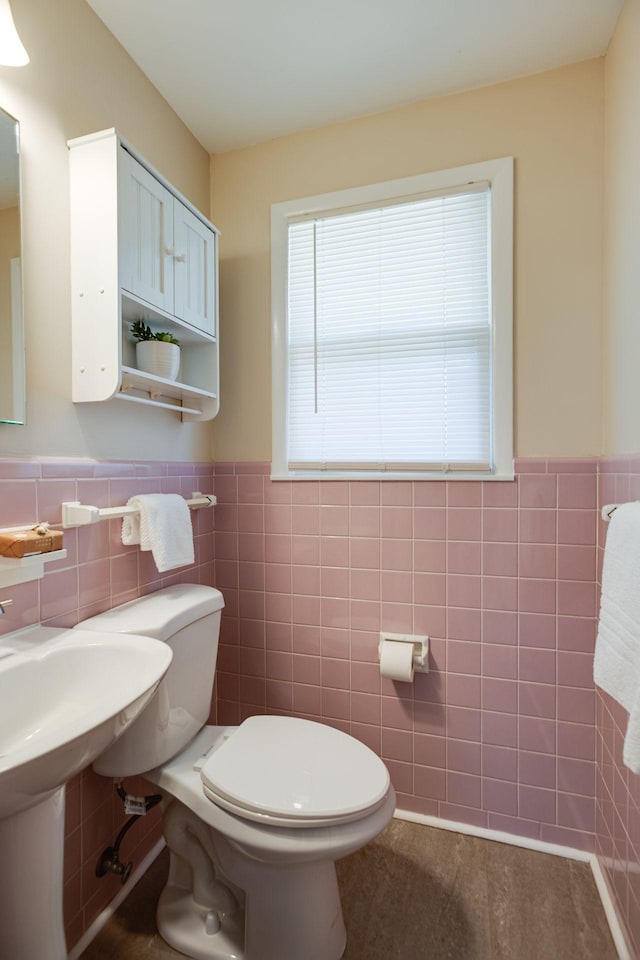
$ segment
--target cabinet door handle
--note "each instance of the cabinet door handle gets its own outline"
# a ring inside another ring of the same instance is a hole
[[[178,254],[176,251],[175,247],[165,247],[165,254],[172,257],[174,261],[181,262],[186,262],[186,253]]]

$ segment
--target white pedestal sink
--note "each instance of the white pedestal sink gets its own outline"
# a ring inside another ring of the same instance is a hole
[[[10,960],[63,960],[67,957],[62,914],[64,815],[64,784],[116,740],[145,707],[172,660],[170,646],[146,637],[32,627],[0,639],[0,856],[3,866],[0,884],[0,957]]]

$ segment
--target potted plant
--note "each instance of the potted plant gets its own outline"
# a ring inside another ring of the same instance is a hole
[[[137,320],[132,323],[130,330],[133,338],[136,342],[136,363],[139,370],[165,379],[176,380],[180,363],[180,341],[168,332],[153,332],[149,326],[145,324],[143,320]]]

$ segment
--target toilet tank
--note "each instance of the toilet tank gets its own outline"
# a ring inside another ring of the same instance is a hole
[[[178,753],[207,722],[210,712],[217,653],[221,613],[224,606],[222,594],[216,589],[203,585],[181,584],[167,588],[112,609],[78,624],[76,628],[149,636],[168,643],[172,648],[173,660],[155,695],[140,716],[92,765],[99,774],[116,778],[130,776],[145,772],[165,762]]]

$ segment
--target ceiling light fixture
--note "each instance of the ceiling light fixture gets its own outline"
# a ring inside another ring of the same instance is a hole
[[[9,0],[0,0],[0,65],[11,66],[21,66],[29,63],[29,57],[18,35],[12,16]]]

